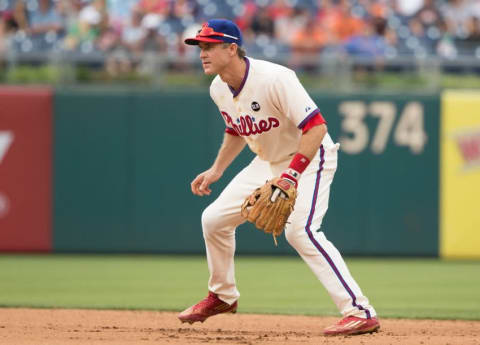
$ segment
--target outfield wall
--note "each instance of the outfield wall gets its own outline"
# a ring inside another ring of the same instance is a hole
[[[56,252],[119,252],[204,253],[204,247],[200,224],[201,212],[235,173],[254,156],[245,150],[221,180],[213,186],[213,196],[201,198],[191,195],[189,182],[200,172],[208,168],[215,157],[223,135],[223,122],[207,92],[71,90],[54,91],[52,107],[53,120],[50,124],[54,144],[52,151],[36,154],[47,166],[51,156],[53,205],[44,202],[53,221],[47,232],[51,234],[49,245],[30,246],[18,239],[15,247],[4,241],[0,250],[52,250]],[[340,143],[339,168],[332,187],[330,207],[322,227],[328,237],[344,254],[373,255],[410,255],[437,256],[439,252],[439,168],[440,96],[351,94],[347,95],[313,94],[327,121],[331,136]],[[293,253],[283,237],[275,248],[272,239],[247,224],[238,228],[237,249],[238,253]],[[12,233],[26,231],[37,233],[38,228],[24,226],[11,204],[7,211],[0,215],[0,239]],[[4,151],[0,166],[0,193],[5,194],[11,183],[3,178],[2,170],[13,169],[10,159],[17,141],[12,141],[6,151],[0,135],[0,155]],[[15,138],[22,136],[4,120],[10,115],[0,107],[0,134],[13,130]],[[37,114],[40,108],[25,100],[26,106],[31,105],[29,114]],[[24,206],[27,214],[34,206]]]
[[[0,89],[0,251],[50,251],[52,242],[52,180],[52,91],[47,88],[31,88],[27,89],[10,87]]]

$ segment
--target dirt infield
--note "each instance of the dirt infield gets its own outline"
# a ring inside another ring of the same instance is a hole
[[[127,344],[187,344],[191,345],[202,344],[260,344],[271,345],[286,344],[299,345],[303,344],[354,345],[410,345],[480,345],[480,322],[468,321],[399,320],[389,319],[381,320],[382,327],[380,332],[374,334],[348,337],[323,337],[320,331],[337,319],[317,317],[243,314],[217,316],[208,320],[204,324],[182,325],[176,318],[176,313],[141,311],[56,310],[52,309],[6,309],[0,309],[0,344],[17,345],[40,345]]]

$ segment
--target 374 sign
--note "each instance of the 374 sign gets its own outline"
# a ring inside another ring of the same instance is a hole
[[[421,154],[428,139],[424,129],[424,112],[423,105],[419,102],[414,101],[406,103],[403,109],[397,109],[395,102],[385,101],[375,101],[368,104],[362,101],[345,101],[339,104],[339,112],[342,117],[341,127],[342,133],[339,139],[343,151],[350,154],[357,154],[362,152],[370,145],[371,151],[375,154],[380,154],[384,152],[391,134],[393,135],[393,141],[396,145],[408,147],[413,154]],[[378,124],[371,134],[367,122],[369,116],[378,119]]]
[[[0,164],[1,164],[9,149],[14,139],[14,135],[12,131],[1,131],[0,129]]]

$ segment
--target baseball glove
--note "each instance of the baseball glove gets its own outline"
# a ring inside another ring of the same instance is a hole
[[[245,219],[254,224],[259,229],[267,233],[272,233],[274,240],[276,246],[277,244],[276,237],[282,234],[288,218],[293,210],[297,194],[296,187],[284,179],[277,177],[265,183],[262,187],[258,188],[249,196],[245,200],[241,208],[241,214]]]

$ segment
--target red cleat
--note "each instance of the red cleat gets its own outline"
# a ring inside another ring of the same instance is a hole
[[[373,318],[369,319],[352,316],[349,316],[344,318],[338,322],[334,325],[327,327],[324,331],[324,335],[328,336],[343,335],[355,335],[367,333],[372,333],[377,331],[381,327],[377,318]]]
[[[235,302],[231,305],[224,302],[219,299],[215,293],[209,292],[208,296],[204,299],[198,303],[188,308],[179,314],[178,317],[182,323],[187,322],[191,324],[198,321],[203,322],[209,317],[219,314],[224,313],[236,313],[238,304],[239,303]]]

